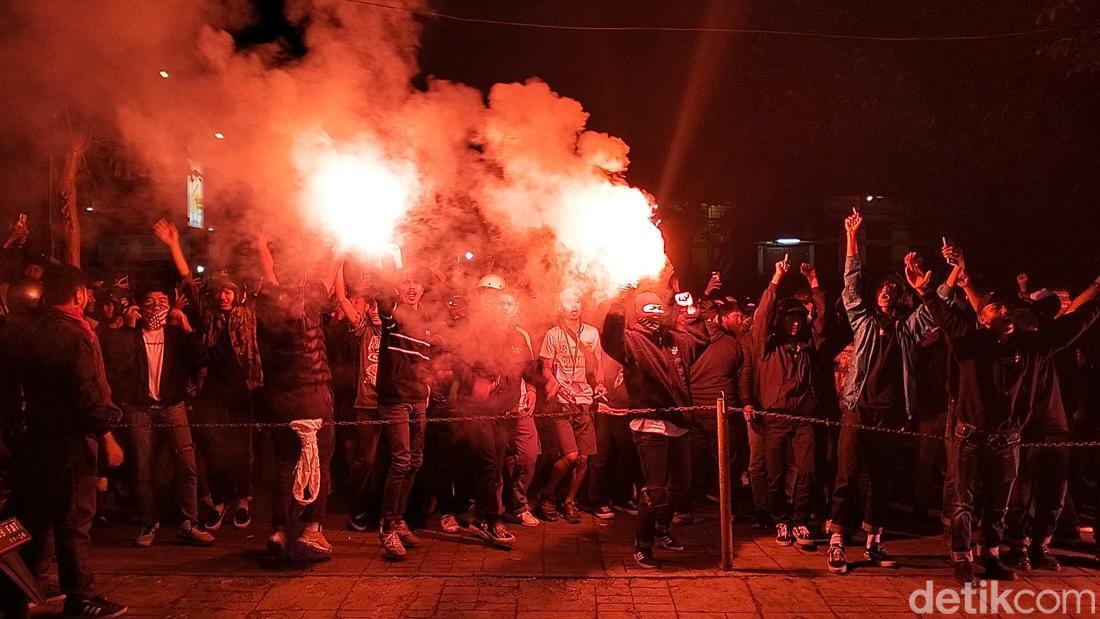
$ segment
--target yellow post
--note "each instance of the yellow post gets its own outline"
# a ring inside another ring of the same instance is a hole
[[[726,411],[726,405],[724,395],[717,400],[716,409],[717,418],[718,470],[720,519],[721,567],[722,571],[731,571],[733,558],[732,521],[732,490],[729,477],[730,465],[728,430],[728,421]]]

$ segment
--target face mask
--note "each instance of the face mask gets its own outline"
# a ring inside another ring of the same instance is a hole
[[[142,309],[142,316],[144,323],[145,330],[159,330],[164,326],[169,310],[166,308],[159,308],[155,309]]]
[[[662,325],[661,321],[656,318],[648,317],[642,317],[637,320],[640,327],[650,333],[653,333],[659,330]]]

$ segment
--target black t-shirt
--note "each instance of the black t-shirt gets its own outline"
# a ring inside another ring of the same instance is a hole
[[[871,361],[859,406],[870,410],[883,411],[903,407],[905,400],[902,355],[897,330],[898,323],[895,319],[883,318],[878,320],[875,328],[876,346],[882,352]]]
[[[209,359],[206,379],[207,383],[233,385],[245,382],[245,372],[231,343],[228,326],[229,322],[226,315],[221,323],[212,346],[208,349]]]

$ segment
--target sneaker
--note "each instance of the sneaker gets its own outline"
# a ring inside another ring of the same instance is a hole
[[[514,544],[516,540],[515,536],[509,532],[502,522],[497,522],[491,525],[484,521],[471,525],[470,530],[477,536],[490,545],[505,548],[511,548]]]
[[[893,557],[888,552],[882,544],[876,542],[864,550],[864,557],[873,564],[882,567],[891,568],[897,566],[897,560]]]
[[[249,527],[251,523],[250,509],[246,506],[239,506],[234,513],[233,522],[233,526],[238,529],[244,529]]]
[[[636,547],[633,557],[636,564],[640,567],[646,569],[654,569],[658,567],[658,564],[654,556],[651,548]]]
[[[555,522],[560,520],[560,515],[553,501],[543,500],[540,505],[541,519],[546,522]]]
[[[607,505],[602,505],[593,509],[593,515],[597,518],[603,520],[607,520],[615,518],[615,512]]]
[[[664,549],[677,552],[685,550],[683,544],[669,531],[662,532],[658,531],[655,538],[655,543]]]
[[[570,501],[563,503],[562,515],[565,521],[571,524],[580,524],[582,521],[580,513],[575,503]]]
[[[203,546],[210,546],[215,542],[215,538],[208,532],[194,525],[188,521],[184,521],[180,526],[178,536],[180,540],[194,545]]]
[[[625,513],[632,516],[638,516],[638,508],[636,503],[629,499],[626,503],[620,504],[612,504],[612,509],[616,512]]]
[[[142,527],[134,543],[139,547],[149,547],[154,543],[157,532],[159,529],[159,523],[155,523],[155,524]]]
[[[848,566],[846,559],[846,550],[844,545],[839,543],[830,543],[827,553],[827,564],[829,572],[836,574],[841,574],[846,573]]]
[[[542,522],[529,510],[525,509],[518,513],[506,512],[503,517],[506,522],[517,524],[528,527],[537,527]]]
[[[686,525],[701,524],[704,520],[701,516],[697,516],[692,512],[685,512],[681,513],[673,513],[672,524],[677,525]]]
[[[1030,556],[1025,548],[1017,546],[1009,546],[1001,555],[1001,561],[1006,565],[1018,571],[1025,572],[1030,572],[1032,568],[1032,564]]]
[[[997,556],[985,556],[982,560],[984,571],[983,578],[990,580],[1012,581],[1016,579],[1016,571],[1006,566]]]
[[[1035,569],[1057,571],[1061,571],[1062,566],[1058,559],[1052,553],[1048,545],[1035,544],[1031,551],[1031,563]]]
[[[461,528],[454,516],[450,514],[443,514],[440,519],[440,526],[442,531],[446,534],[454,535],[460,533]]]
[[[795,543],[798,545],[799,549],[806,549],[815,547],[815,542],[808,528],[803,525],[797,525],[792,528],[791,531]]]
[[[332,554],[333,548],[331,544],[324,535],[320,527],[313,529],[306,529],[296,541],[296,544],[302,546],[310,553],[326,557]]]
[[[348,528],[354,531],[364,532],[370,529],[370,520],[368,515],[364,512],[357,514],[350,517],[348,523]]]
[[[403,520],[395,524],[394,530],[398,535],[403,545],[408,548],[413,548],[420,544],[423,541],[414,533],[406,522]]]
[[[379,535],[383,550],[387,559],[392,560],[401,560],[408,554],[396,531],[393,530],[389,532],[382,532],[381,530]]]
[[[776,535],[775,542],[777,546],[788,547],[794,545],[794,539],[791,533],[789,525],[784,523],[776,524]]]
[[[286,536],[284,531],[280,529],[273,532],[271,536],[267,539],[266,545],[268,552],[276,558],[282,558],[286,552]]]
[[[974,584],[976,580],[973,568],[973,563],[968,559],[965,558],[953,561],[953,570],[956,581],[961,585]]]
[[[222,526],[226,510],[225,504],[218,504],[211,507],[207,518],[201,522],[201,527],[207,531],[216,531]]]
[[[89,598],[75,598],[67,595],[63,607],[63,616],[87,616],[109,618],[122,616],[128,611],[127,607],[110,601],[100,596]]]

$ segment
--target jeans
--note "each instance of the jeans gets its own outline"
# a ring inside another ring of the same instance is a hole
[[[383,527],[388,531],[392,525],[402,520],[417,472],[423,464],[423,451],[425,435],[427,401],[414,403],[384,404],[379,406],[379,419],[396,422],[381,427],[387,439],[391,457],[383,492],[382,511]]]
[[[201,428],[195,428],[193,434],[205,468],[205,480],[199,479],[200,486],[205,484],[215,504],[225,504],[237,499],[246,499],[252,495],[253,434],[252,428]],[[195,423],[252,423],[253,413],[251,394],[243,383],[233,386],[207,385],[200,395],[192,412]]]
[[[509,476],[507,508],[514,514],[519,514],[529,509],[528,500],[528,492],[533,479],[540,450],[539,438],[534,419],[528,414],[521,414],[515,421],[511,437],[509,453],[506,460]]]
[[[1001,440],[992,442],[979,438],[966,438],[958,436],[950,445],[949,459],[953,460],[954,480],[954,498],[951,516],[951,551],[953,558],[971,557],[971,528],[976,510],[980,518],[983,548],[996,552],[1002,542],[1005,528],[1005,516],[1018,468],[1020,451],[1018,440],[1014,443]],[[976,504],[976,494],[980,486],[982,494],[981,504]]]
[[[361,425],[356,427],[356,447],[351,468],[352,486],[352,516],[371,512],[371,499],[379,474],[377,465],[379,437],[382,436],[378,425]],[[378,419],[378,409],[355,409],[355,416],[357,421],[373,421]]]
[[[662,434],[633,432],[633,439],[637,449],[643,477],[635,535],[637,545],[643,548],[652,547],[657,531],[667,531],[672,521],[672,505],[677,503],[690,486],[690,473],[691,459],[690,439],[686,436],[674,438]]]
[[[800,525],[808,524],[812,513],[814,496],[815,436],[813,423],[768,417],[764,421],[764,440],[768,487],[768,505],[773,522]],[[788,499],[786,484],[787,472],[792,463],[795,472],[793,498],[793,506]],[[788,450],[793,453],[788,458]]]
[[[856,413],[845,411],[839,437],[838,448],[837,470],[832,494],[829,532],[842,534],[851,530],[857,509],[857,502],[862,496],[863,530],[870,532],[881,532],[889,508],[890,498],[890,480],[895,462],[896,444],[892,435],[868,430],[859,430],[846,424],[858,424],[897,428],[899,424],[897,418],[887,421],[880,416],[870,412]]]
[[[1039,448],[1031,447],[1022,450],[1017,479],[1013,489],[1006,518],[1006,539],[1010,546],[1022,547],[1028,538],[1034,543],[1045,545],[1050,543],[1064,505],[1068,484],[1069,448]],[[1042,439],[1051,442],[1067,440],[1067,435],[1049,434]]]
[[[293,497],[294,474],[301,452],[301,440],[293,429],[280,427],[273,429],[271,434],[274,448],[275,464],[274,486],[272,492],[272,523],[275,528],[290,526],[294,514],[303,523],[320,522],[326,514],[329,491],[332,482],[330,472],[331,461],[334,450],[335,434],[333,425],[333,400],[331,391],[327,385],[313,385],[284,390],[267,389],[268,411],[277,422],[288,422],[300,419],[320,419],[326,423],[316,434],[320,472],[320,487],[316,499],[303,509]]]
[[[503,510],[501,493],[503,484],[502,473],[510,435],[511,420],[458,422],[453,429],[455,456],[468,464],[478,518],[492,524],[500,520]],[[471,411],[470,415],[494,414],[486,411]]]
[[[193,523],[198,522],[198,482],[195,452],[185,407],[183,402],[165,407],[125,407],[125,419],[130,426],[129,431],[132,444],[131,462],[133,467],[136,499],[136,515],[144,526],[151,526],[160,520],[154,492],[153,483],[156,441],[165,441],[172,451],[176,483],[176,498],[183,521]],[[154,424],[167,424],[171,426],[154,428]]]
[[[623,505],[631,500],[635,483],[639,476],[638,451],[634,449],[628,417],[603,414],[595,414],[595,423],[597,446],[597,453],[591,459],[588,491],[590,503],[595,507],[612,504]]]
[[[98,448],[97,441],[90,437],[73,437],[62,444],[43,445],[31,440],[20,448],[21,453],[15,462],[11,508],[30,536],[30,540],[19,548],[19,552],[33,575],[47,575],[52,558],[56,556],[59,587],[62,593],[79,598],[96,596],[94,576],[89,559],[90,533],[96,508],[96,472]],[[25,600],[13,583],[3,576],[1,588],[4,601],[3,608],[14,612],[25,609]],[[39,582],[40,589],[44,590],[47,582]]]
[[[917,511],[924,511],[938,504],[933,498],[933,493],[935,486],[936,471],[943,468],[946,458],[944,441],[940,439],[918,438],[916,447],[917,453],[916,469],[914,473],[914,506]],[[945,413],[931,410],[922,410],[920,415],[921,419],[916,425],[916,430],[923,434],[931,434],[943,436],[945,428]]]
[[[752,496],[754,511],[758,513],[764,513],[768,511],[768,479],[765,454],[764,429],[764,422],[762,418],[746,423],[749,454],[747,470]]]

